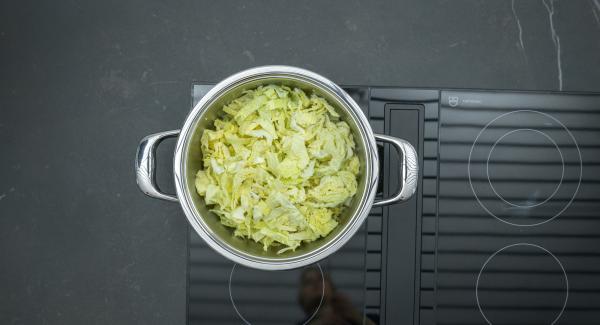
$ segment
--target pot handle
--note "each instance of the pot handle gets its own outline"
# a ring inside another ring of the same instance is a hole
[[[138,186],[143,193],[151,197],[169,201],[178,202],[178,200],[176,196],[166,194],[161,192],[156,184],[155,161],[156,147],[165,139],[178,136],[181,130],[170,130],[149,135],[143,138],[140,143],[137,150],[135,165],[136,175],[136,179]]]
[[[374,134],[376,141],[386,142],[394,146],[398,151],[402,153],[401,172],[401,188],[396,194],[389,198],[374,202],[372,206],[382,206],[392,204],[401,201],[408,200],[416,191],[418,180],[419,169],[418,164],[417,153],[413,146],[408,141],[398,138],[386,135],[378,134]]]

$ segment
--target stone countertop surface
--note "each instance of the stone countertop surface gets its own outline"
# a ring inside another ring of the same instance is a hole
[[[140,139],[147,134],[180,127],[190,107],[190,89],[193,81],[216,82],[240,69],[267,64],[288,64],[316,71],[341,84],[447,88],[469,88],[600,92],[600,1],[332,1],[318,2],[298,1],[204,1],[176,0],[86,1],[70,0],[57,2],[6,1],[0,4],[0,140],[0,306],[0,324],[181,324],[185,323],[187,222],[177,204],[149,199],[137,189],[133,169],[134,153]],[[159,181],[168,192],[174,190],[170,176],[172,141],[159,149]]]

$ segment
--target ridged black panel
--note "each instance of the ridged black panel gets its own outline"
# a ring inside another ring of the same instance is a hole
[[[489,323],[496,324],[550,324],[560,316],[556,324],[598,324],[600,317],[600,198],[600,96],[512,93],[464,92],[442,92],[440,122],[439,209],[435,290],[436,313],[429,318],[434,324],[460,325]],[[560,314],[567,295],[568,280],[568,298],[564,312]],[[560,215],[550,220],[567,206]]]

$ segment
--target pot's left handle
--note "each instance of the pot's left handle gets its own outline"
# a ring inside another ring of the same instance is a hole
[[[155,163],[156,149],[161,142],[165,139],[178,136],[181,130],[172,130],[170,131],[161,132],[149,135],[143,138],[140,143],[137,150],[135,165],[136,175],[136,179],[138,186],[142,192],[151,197],[169,201],[178,202],[178,200],[176,196],[166,194],[161,192],[156,183]]]

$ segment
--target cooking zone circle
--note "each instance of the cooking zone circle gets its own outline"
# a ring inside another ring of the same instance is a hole
[[[468,166],[469,185],[480,206],[489,214],[501,221],[516,226],[534,226],[543,224],[561,215],[572,203],[579,189],[582,176],[582,159],[578,144],[569,129],[555,117],[539,111],[531,110],[518,110],[502,114],[489,122],[477,135],[469,153]],[[536,127],[523,128],[524,124]]]
[[[553,139],[545,133],[541,131],[534,129],[517,129],[508,132],[501,136],[493,145],[488,154],[486,162],[486,173],[487,179],[491,188],[496,195],[505,203],[514,207],[525,208],[529,208],[538,206],[543,204],[550,200],[557,192],[559,189],[564,177],[564,159],[561,150]],[[552,193],[548,196],[542,201],[537,203],[533,202],[517,203],[510,202],[509,200],[505,199],[503,195],[498,192],[494,186],[492,181],[490,177],[490,160],[494,151],[496,147],[501,141],[509,136],[513,136],[520,132],[533,132],[538,134],[546,138],[550,142],[554,145],[560,158],[561,164],[560,168],[561,170],[560,175],[560,179],[557,183]]]
[[[516,243],[502,248],[495,252],[486,260],[478,273],[475,290],[478,309],[486,322],[491,325],[496,324],[521,324],[525,323],[546,324],[556,324],[562,315],[567,304],[569,293],[569,283],[566,271],[558,258],[544,247],[529,243]]]
[[[304,311],[307,317],[303,324],[308,324],[317,314],[323,302],[325,294],[325,278],[321,266],[319,263],[299,269],[272,272],[250,268],[234,264],[230,272],[228,288],[230,300],[235,311],[239,318],[247,325],[259,325],[263,322],[268,322],[269,320],[263,318],[269,316],[273,311],[256,310],[257,302],[264,302],[260,299],[276,297],[283,300],[289,299],[289,305],[298,305],[297,298],[300,290],[299,285],[303,272],[308,269],[313,268],[317,270],[320,275],[320,280],[317,280],[320,285],[314,286],[318,292],[316,293],[312,310]],[[303,319],[302,311],[298,311],[297,319]],[[270,308],[276,309],[281,304],[271,304]],[[265,305],[270,305],[265,300]],[[235,281],[238,285],[233,285]],[[239,272],[235,272],[239,268]]]

